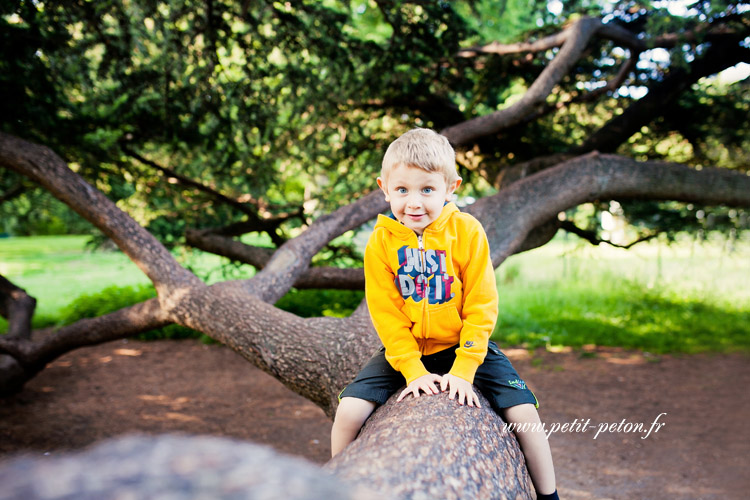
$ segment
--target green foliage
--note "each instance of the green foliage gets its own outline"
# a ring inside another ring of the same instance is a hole
[[[338,290],[304,290],[292,289],[275,304],[279,308],[302,317],[317,317],[321,316],[344,317],[348,316],[354,311],[364,298],[364,292],[360,291]]]
[[[47,192],[39,188],[33,189],[29,188],[17,197],[4,203],[0,203],[0,234],[19,236],[43,235],[90,234],[95,231],[94,227],[71,210],[64,204],[53,197]],[[11,189],[11,182],[5,182],[0,176],[0,191]],[[8,181],[16,176],[10,175]]]
[[[38,299],[36,314],[46,316],[56,316],[59,310],[73,298],[83,294],[95,294],[108,285],[131,286],[146,284],[148,280],[131,260],[119,251],[104,251],[92,252],[85,249],[89,236],[39,236],[35,237],[13,237],[0,239],[0,273]]]
[[[309,221],[371,190],[385,145],[402,131],[415,125],[440,128],[503,108],[520,96],[548,65],[556,50],[530,55],[456,57],[458,49],[496,41],[506,43],[543,38],[581,15],[599,16],[636,34],[647,43],[660,35],[693,30],[698,36],[671,49],[665,61],[663,49],[642,53],[637,69],[621,89],[593,102],[571,102],[611,79],[628,56],[611,41],[593,40],[587,54],[549,96],[548,103],[558,109],[476,145],[477,159],[489,174],[540,155],[567,151],[633,103],[630,92],[659,84],[670,70],[688,64],[706,50],[707,23],[746,33],[747,2],[694,2],[678,13],[671,3],[578,1],[556,3],[559,13],[547,1],[509,0],[398,2],[346,1],[253,2],[174,0],[103,1],[95,2],[6,2],[0,5],[0,84],[4,98],[0,104],[0,129],[49,146],[169,246],[181,244],[185,228],[220,226],[245,219],[242,212],[137,160],[133,152],[235,199],[260,201],[272,216],[305,205],[304,215],[282,225],[278,234],[287,238]],[[621,154],[727,168],[747,168],[747,83],[724,86],[702,81],[666,107],[663,117],[620,149]],[[51,205],[45,195],[25,195],[17,203],[0,207],[0,220],[15,234],[85,230],[59,214],[27,216],[24,207]],[[0,180],[0,195],[21,182],[13,173]]]

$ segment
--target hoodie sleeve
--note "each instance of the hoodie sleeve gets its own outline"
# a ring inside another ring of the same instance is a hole
[[[463,303],[461,317],[463,325],[460,335],[459,347],[456,351],[456,359],[450,371],[454,375],[473,383],[475,373],[487,354],[489,338],[494,329],[498,313],[498,297],[494,271],[491,261],[489,245],[485,232],[478,221],[474,220],[475,225],[470,234],[467,259],[462,271],[463,293]]]
[[[421,353],[416,340],[411,332],[412,322],[401,309],[405,303],[395,285],[395,275],[388,261],[380,231],[375,229],[366,247],[364,260],[365,274],[365,291],[368,308],[375,328],[386,350],[385,357],[394,369],[402,373],[406,380],[407,385],[420,376],[429,374],[421,360]]]

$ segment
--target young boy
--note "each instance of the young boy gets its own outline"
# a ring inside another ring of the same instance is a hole
[[[497,291],[487,238],[479,222],[469,214],[461,213],[450,200],[462,180],[455,169],[455,153],[446,138],[429,129],[413,129],[395,140],[386,151],[377,182],[392,210],[391,218],[380,215],[365,252],[366,299],[375,328],[384,346],[342,392],[332,431],[332,455],[336,454],[355,439],[365,421],[374,410],[406,383],[397,401],[411,394],[415,397],[446,391],[462,405],[479,406],[473,383],[508,423],[539,423],[535,397],[494,342],[488,341],[498,315]],[[539,428],[535,431],[516,431],[538,498],[557,498],[552,458],[545,433]]]

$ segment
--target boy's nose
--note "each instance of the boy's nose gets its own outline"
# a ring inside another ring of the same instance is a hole
[[[411,208],[417,208],[421,207],[421,198],[418,196],[410,196],[408,200],[407,201],[407,206]]]

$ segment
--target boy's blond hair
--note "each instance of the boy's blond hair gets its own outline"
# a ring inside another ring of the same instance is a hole
[[[456,181],[459,177],[456,170],[455,153],[447,138],[430,129],[422,128],[415,128],[403,134],[389,145],[382,162],[381,176],[385,181],[393,167],[402,164],[418,167],[429,172],[437,172],[442,173],[448,185]]]

